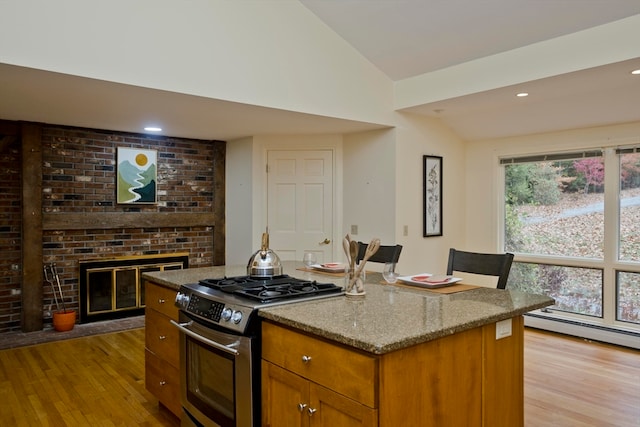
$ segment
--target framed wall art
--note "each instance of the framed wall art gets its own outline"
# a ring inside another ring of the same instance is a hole
[[[157,150],[148,150],[117,147],[117,204],[153,204],[157,203],[157,192],[156,188],[157,178]]]
[[[442,198],[443,178],[442,179],[443,167],[443,158],[440,156],[423,155],[423,237],[443,236]]]

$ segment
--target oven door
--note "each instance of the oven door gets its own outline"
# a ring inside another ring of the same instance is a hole
[[[180,323],[172,322],[180,331],[180,350],[181,402],[185,412],[203,426],[240,427],[253,427],[259,420],[258,406],[261,402],[254,402],[254,387],[259,378],[254,378],[255,355],[252,354],[259,347],[255,338],[225,333],[203,325],[180,312]]]

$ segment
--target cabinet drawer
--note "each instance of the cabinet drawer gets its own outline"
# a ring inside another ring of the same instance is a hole
[[[180,401],[180,375],[178,369],[170,365],[147,349],[145,352],[145,381],[146,389],[157,398],[165,406],[179,418],[181,415],[182,409]]]
[[[175,300],[177,293],[177,291],[147,281],[145,287],[145,304],[147,308],[151,308],[158,311],[175,320],[178,320],[178,309],[175,305]]]
[[[163,314],[155,310],[147,308],[145,314],[145,346],[151,351],[162,358],[175,367],[179,368],[179,332],[176,327],[170,323],[170,318]]]
[[[341,345],[332,343],[266,322],[262,324],[263,331],[262,358],[271,362],[312,381],[366,405],[376,409],[378,374],[377,364],[379,360],[374,356],[369,356]],[[306,363],[303,358],[310,358]]]

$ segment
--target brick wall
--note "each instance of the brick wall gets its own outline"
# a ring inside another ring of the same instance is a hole
[[[43,215],[75,213],[122,213],[127,212],[184,213],[213,212],[214,176],[213,157],[217,153],[213,146],[224,142],[191,140],[56,126],[43,126],[42,131],[42,193]],[[43,262],[56,264],[68,308],[78,309],[79,261],[137,255],[189,252],[190,267],[213,266],[213,226],[177,226],[112,228],[98,223],[95,228],[64,230],[43,230]],[[157,205],[116,204],[116,159],[118,147],[157,150]],[[3,191],[0,197],[0,208],[10,210],[9,218],[0,225],[0,241],[3,253],[0,269],[3,275],[15,264],[20,264],[20,179],[19,160],[2,158],[1,162],[0,187]],[[4,279],[0,284],[0,332],[20,329],[20,296],[12,296],[10,289],[19,287],[20,272],[10,271],[15,278]],[[43,316],[48,321],[49,311],[55,308],[50,286],[44,283]],[[5,194],[4,188],[18,188]],[[13,249],[9,258],[4,252]]]
[[[0,301],[0,333],[5,331],[20,328],[21,297],[19,293],[21,280],[21,272],[19,268],[21,261],[21,158],[19,148],[19,142],[15,142],[0,154]]]

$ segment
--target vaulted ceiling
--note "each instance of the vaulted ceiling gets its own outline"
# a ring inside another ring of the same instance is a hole
[[[490,61],[503,53],[614,22],[640,13],[640,0],[553,0],[547,1],[525,0],[403,0],[389,1],[351,0],[340,1],[301,0],[303,4],[393,80],[398,81],[420,75],[436,72],[484,58]],[[551,76],[491,90],[443,99],[412,107],[407,111],[439,118],[466,140],[474,140],[640,121],[640,75],[631,75],[630,71],[640,69],[640,57],[633,59]],[[518,92],[530,93],[526,99],[516,98]],[[485,75],[476,75],[478,80],[491,78]],[[593,46],[594,54],[604,47]],[[615,45],[605,49],[615,50]]]
[[[477,61],[490,61],[502,54],[581,32],[640,14],[640,0],[404,0],[299,0],[302,4],[398,85],[417,76],[427,76]],[[126,130],[137,128],[131,122],[144,116],[146,107],[161,104],[165,114],[181,116],[184,131],[177,136],[229,140],[250,135],[281,133],[356,132],[376,127],[369,124],[213,100],[117,84],[0,64],[0,118],[6,118],[6,112],[19,112],[18,119],[38,121],[36,112],[46,108],[52,123],[75,125],[80,121],[89,127]],[[418,105],[400,106],[400,110],[439,118],[466,141],[629,122],[640,120],[640,75],[630,75],[631,70],[640,69],[640,53],[638,57],[565,72],[471,93],[443,95]],[[198,119],[203,102],[217,111],[218,122]],[[56,107],[54,100],[62,96],[74,98],[64,109]],[[101,108],[113,108],[116,104],[121,114],[114,116],[101,114]],[[530,92],[526,99],[515,98],[515,92]],[[594,50],[616,48],[612,46],[593,46]],[[118,101],[125,95],[130,101],[125,105]],[[478,80],[491,78],[486,75],[477,75]],[[92,108],[86,109],[88,99]]]

